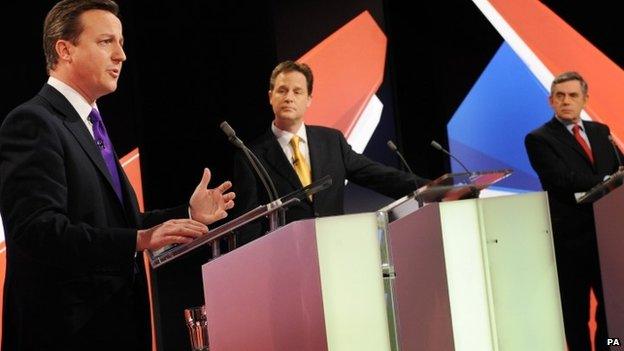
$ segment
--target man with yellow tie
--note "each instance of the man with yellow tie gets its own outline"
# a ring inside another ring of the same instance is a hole
[[[308,65],[291,61],[284,61],[276,66],[270,77],[269,101],[272,107],[275,118],[268,132],[250,145],[250,149],[256,154],[275,183],[279,196],[283,196],[327,175],[331,176],[333,183],[331,187],[288,209],[286,213],[286,222],[321,216],[339,215],[344,213],[343,203],[345,179],[394,198],[398,198],[426,184],[427,180],[373,161],[353,151],[340,131],[330,128],[304,124],[305,112],[312,102],[313,74]],[[269,201],[263,185],[255,178],[249,165],[241,154],[237,154],[234,164],[234,183],[236,187],[238,214]],[[237,239],[239,245],[246,243],[263,234],[267,230],[256,225],[241,231]]]

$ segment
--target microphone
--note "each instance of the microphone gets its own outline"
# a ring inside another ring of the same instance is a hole
[[[388,140],[387,142],[387,146],[394,152],[398,155],[402,163],[407,170],[412,174],[414,174],[414,173],[407,162],[406,161],[401,153],[398,149],[397,147],[392,140]]]
[[[267,193],[270,202],[272,202],[279,199],[279,195],[273,182],[265,168],[253,152],[237,137],[235,132],[231,126],[229,125],[227,121],[223,121],[220,125],[220,128],[228,138],[231,143],[242,150],[264,187]],[[285,214],[281,211],[280,216],[281,226],[285,223]]]
[[[607,136],[613,148],[617,161],[618,161],[619,168],[620,170],[623,166],[620,156],[619,150],[611,134]]]
[[[240,148],[245,148],[245,146],[243,142],[237,137],[235,132],[231,126],[226,122],[228,121],[224,121],[220,124],[220,128],[228,138],[229,141],[236,146]]]
[[[430,144],[432,147],[436,149],[441,151],[449,156],[458,162],[463,168],[466,172],[467,173],[471,173],[465,165],[458,159],[445,149],[438,143],[437,142],[432,140]]]

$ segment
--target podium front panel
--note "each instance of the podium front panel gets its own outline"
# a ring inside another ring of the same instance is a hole
[[[433,204],[420,209],[418,212],[400,218],[389,224],[389,242],[394,267],[397,274],[395,281],[395,290],[400,346],[401,350],[454,350],[453,332],[449,302],[446,271],[444,260],[444,252],[438,204]]]
[[[488,271],[491,290],[491,300],[496,328],[496,336],[501,349],[510,350],[565,350],[565,340],[555,256],[547,198],[545,191],[518,195],[495,197],[478,200],[483,229],[483,241],[487,256]]]
[[[621,186],[594,203],[595,222],[603,289],[609,337],[622,337],[624,330],[624,243],[623,237],[624,227],[624,217],[621,212],[624,205],[624,187]]]
[[[364,214],[323,218],[292,223],[203,265],[204,292],[211,351],[238,350],[367,350],[376,351],[391,350],[385,305],[377,229],[376,214]]]
[[[202,266],[206,312],[208,319],[210,350],[326,350],[326,339],[318,260],[316,256],[315,224],[313,220],[293,223],[218,258]]]

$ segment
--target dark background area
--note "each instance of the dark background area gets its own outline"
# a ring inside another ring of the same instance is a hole
[[[384,104],[382,121],[364,153],[371,158],[397,166],[397,159],[384,145],[389,138],[394,139],[416,173],[433,179],[449,170],[447,158],[429,146],[431,139],[447,145],[446,124],[503,40],[471,1],[417,3],[387,0],[341,1],[287,1],[283,0],[151,2],[121,0],[120,4],[128,59],[124,65],[117,92],[98,100],[109,133],[119,155],[124,155],[136,146],[140,147],[145,203],[147,209],[171,206],[185,202],[201,177],[202,167],[209,166],[213,172],[213,185],[231,177],[231,157],[234,151],[218,128],[220,121],[228,120],[243,140],[250,141],[265,131],[272,118],[267,96],[269,74],[275,65],[284,59],[296,59],[367,8],[389,38],[385,79],[377,94]],[[47,78],[41,44],[42,20],[55,1],[11,1],[0,2],[0,32],[4,34],[1,70],[3,93],[0,102],[0,120],[15,106],[35,95]],[[621,43],[622,21],[616,18],[616,2],[593,2],[543,1],[622,68],[624,53]],[[202,303],[201,286],[183,289],[198,291],[179,298],[179,305],[163,309],[163,320],[172,320],[169,344],[187,340],[182,320],[175,320],[180,308]],[[161,272],[164,293],[182,289],[184,269],[174,267]],[[201,259],[190,257],[182,266],[197,265]]]

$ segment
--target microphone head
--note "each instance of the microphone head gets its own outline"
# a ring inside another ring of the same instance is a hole
[[[392,140],[388,140],[387,142],[387,146],[394,152],[398,151],[396,146]]]
[[[223,121],[220,125],[220,128],[224,133],[230,142],[236,146],[236,147],[243,148],[245,147],[243,142],[237,137],[235,132],[231,126],[229,125],[227,121]]]
[[[441,145],[435,141],[433,139],[430,144],[433,147],[438,150],[443,151],[444,151]]]
[[[223,121],[220,125],[220,128],[229,139],[236,137],[236,134],[232,127],[229,125],[227,121]]]

